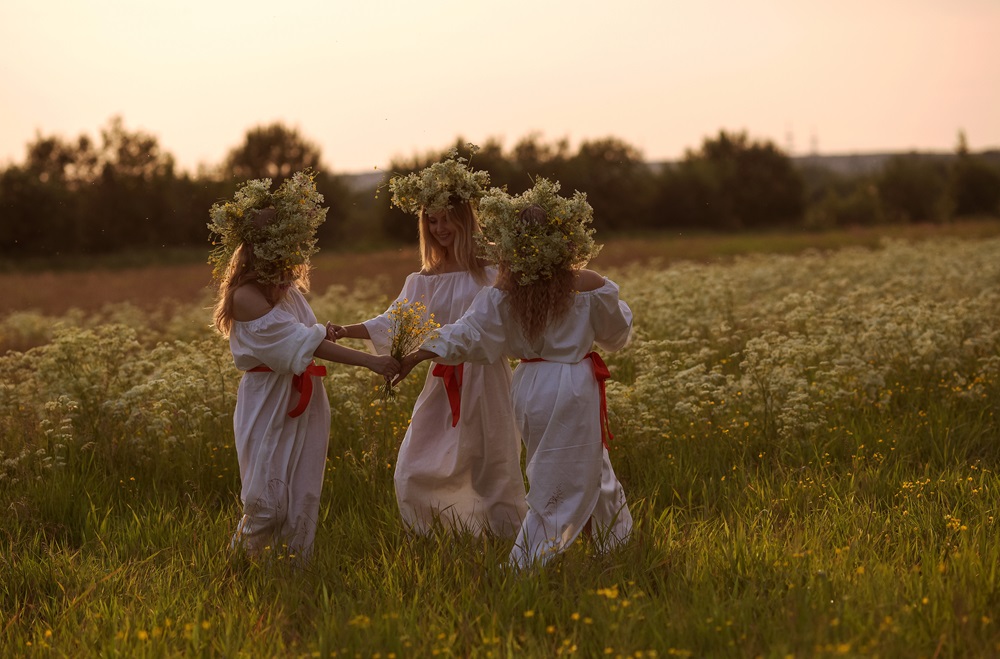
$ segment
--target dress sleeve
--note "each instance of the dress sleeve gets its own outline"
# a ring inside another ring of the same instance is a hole
[[[404,300],[416,300],[416,292],[414,282],[414,274],[410,274],[407,278],[401,291],[397,297],[387,310],[379,315],[362,323],[368,332],[372,349],[378,355],[389,355],[391,344],[390,332],[391,324],[389,313],[393,305]]]
[[[308,325],[299,321],[291,314],[281,309],[275,308],[262,317],[245,323],[240,323],[238,329],[240,342],[251,355],[276,373],[286,373],[300,374],[305,371],[314,358],[315,351],[326,337],[326,328],[319,324]]]
[[[452,365],[467,362],[479,364],[489,364],[497,361],[505,355],[506,339],[498,306],[503,296],[495,289],[488,287],[479,292],[464,315],[454,323],[443,326],[437,330],[437,335],[420,346],[440,356],[435,361]]]
[[[595,333],[595,343],[602,349],[608,352],[614,352],[624,347],[628,341],[631,333],[633,315],[631,309],[624,301],[620,300],[618,284],[606,278],[606,284],[595,292],[595,299],[591,309],[591,320]]]

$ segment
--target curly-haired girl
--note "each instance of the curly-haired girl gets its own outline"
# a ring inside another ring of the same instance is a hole
[[[500,268],[496,286],[482,290],[461,320],[443,327],[418,350],[401,359],[400,380],[416,363],[432,357],[440,362],[495,363],[509,357],[521,359],[513,379],[513,406],[516,423],[527,451],[528,510],[510,555],[510,563],[520,568],[543,563],[570,545],[581,532],[589,532],[603,551],[618,545],[631,534],[632,520],[622,488],[612,468],[605,442],[609,439],[604,382],[611,375],[593,345],[612,352],[624,346],[630,336],[632,314],[614,282],[582,266],[597,250],[586,227],[592,211],[581,197],[567,200],[557,196],[558,186],[542,181],[519,198],[511,198],[501,191],[491,191],[492,203],[482,205],[484,230]]]

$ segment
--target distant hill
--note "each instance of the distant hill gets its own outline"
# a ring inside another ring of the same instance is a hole
[[[344,180],[352,192],[361,192],[374,189],[380,184],[387,175],[386,172],[373,171],[360,173],[343,175]]]
[[[800,167],[815,167],[827,169],[836,173],[849,176],[869,174],[877,171],[882,168],[887,161],[894,157],[902,155],[909,155],[929,160],[947,161],[955,157],[954,152],[918,152],[902,153],[897,152],[893,153],[879,153],[795,156],[791,159]]]
[[[897,156],[913,156],[932,160],[947,161],[956,157],[954,152],[913,152],[899,152],[815,155],[792,156],[792,161],[801,168],[810,168],[814,167],[827,169],[841,175],[852,176],[869,174],[877,171],[890,159]],[[355,192],[374,189],[387,176],[387,172],[376,171],[343,175],[345,182]],[[1000,167],[1000,148],[985,151],[972,153],[977,157],[981,157]],[[650,168],[656,171],[665,166],[671,165],[672,161],[649,162]]]

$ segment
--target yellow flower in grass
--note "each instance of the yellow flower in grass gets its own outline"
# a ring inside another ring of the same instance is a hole
[[[619,586],[615,585],[610,587],[598,589],[596,592],[597,595],[603,596],[609,599],[617,599],[619,595],[618,588]]]

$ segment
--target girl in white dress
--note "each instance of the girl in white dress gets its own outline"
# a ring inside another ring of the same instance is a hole
[[[522,360],[513,377],[513,412],[527,451],[528,511],[510,555],[510,562],[519,568],[543,563],[572,544],[581,532],[588,532],[603,552],[628,539],[633,523],[622,488],[612,468],[606,446],[609,439],[604,384],[609,374],[601,358],[591,350],[594,344],[609,352],[622,348],[630,337],[632,314],[615,283],[590,270],[580,269],[597,251],[588,225],[593,213],[581,192],[569,200],[557,196],[558,184],[539,179],[533,189],[513,198],[494,188],[481,202],[483,232],[500,267],[496,286],[483,289],[460,321],[443,327],[417,351],[403,358],[399,379],[423,359],[434,358],[443,363],[497,363],[510,357]]]
[[[408,530],[424,535],[437,526],[454,530],[512,536],[519,528],[526,511],[524,482],[520,462],[520,441],[514,426],[510,392],[512,373],[507,361],[467,365],[458,360],[447,366],[438,363],[428,370],[423,389],[416,400],[409,426],[399,449],[394,476],[396,496],[401,516]],[[395,303],[421,303],[438,323],[450,323],[461,317],[481,289],[492,284],[497,272],[476,257],[476,235],[479,230],[474,205],[489,180],[485,172],[469,170],[464,159],[452,157],[413,175],[392,179],[393,204],[418,216],[422,270],[408,276]],[[377,354],[389,353],[391,320],[388,312],[358,324],[343,326],[328,324],[331,339],[347,338],[369,339]]]
[[[269,179],[250,181],[241,186],[234,201],[213,205],[211,229],[221,238],[212,258],[220,284],[214,314],[215,327],[228,338],[236,367],[244,372],[239,385],[234,416],[234,434],[240,472],[243,513],[230,544],[255,555],[268,548],[305,558],[310,555],[316,530],[330,429],[330,406],[321,378],[327,369],[314,363],[314,357],[346,364],[364,366],[387,378],[398,372],[398,362],[389,356],[381,357],[339,346],[326,339],[326,328],[318,323],[302,293],[309,289],[309,256],[315,252],[314,233],[327,212],[309,174],[297,173],[272,194]]]

